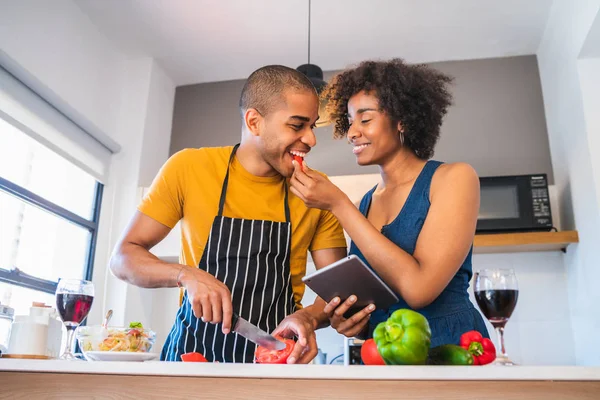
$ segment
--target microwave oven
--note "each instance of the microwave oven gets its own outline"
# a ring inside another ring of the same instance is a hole
[[[546,174],[485,177],[480,177],[480,206],[476,230],[477,234],[488,233],[548,231],[553,229],[547,178]]]

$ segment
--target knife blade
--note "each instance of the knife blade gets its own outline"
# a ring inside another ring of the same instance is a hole
[[[232,322],[232,331],[236,332],[247,339],[258,345],[266,348],[270,350],[282,350],[286,347],[285,343],[280,341],[271,335],[252,324],[235,313],[233,313]]]

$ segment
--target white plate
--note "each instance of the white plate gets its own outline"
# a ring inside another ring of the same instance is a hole
[[[158,358],[159,354],[154,353],[132,352],[121,352],[113,351],[115,352],[103,351],[89,351],[84,353],[85,358],[89,361],[134,361],[138,362],[152,360]]]

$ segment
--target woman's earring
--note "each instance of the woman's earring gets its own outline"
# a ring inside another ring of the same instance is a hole
[[[402,148],[404,145],[404,133],[403,131],[399,131],[399,135],[401,143]]]

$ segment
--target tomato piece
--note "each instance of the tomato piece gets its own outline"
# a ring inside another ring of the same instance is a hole
[[[187,362],[208,362],[208,360],[200,353],[194,352],[190,352],[188,353],[182,354],[181,357],[182,361]]]
[[[261,346],[256,347],[255,356],[256,363],[265,364],[285,364],[293,349],[295,344],[295,341],[291,339],[288,339],[276,336],[277,339],[284,342],[287,346],[281,350],[270,350]]]
[[[304,171],[303,166],[303,157],[297,156],[298,155],[293,155],[294,160],[298,163],[302,171]]]
[[[372,338],[365,341],[361,347],[361,359],[365,365],[386,365],[383,359],[379,353],[376,344]]]

